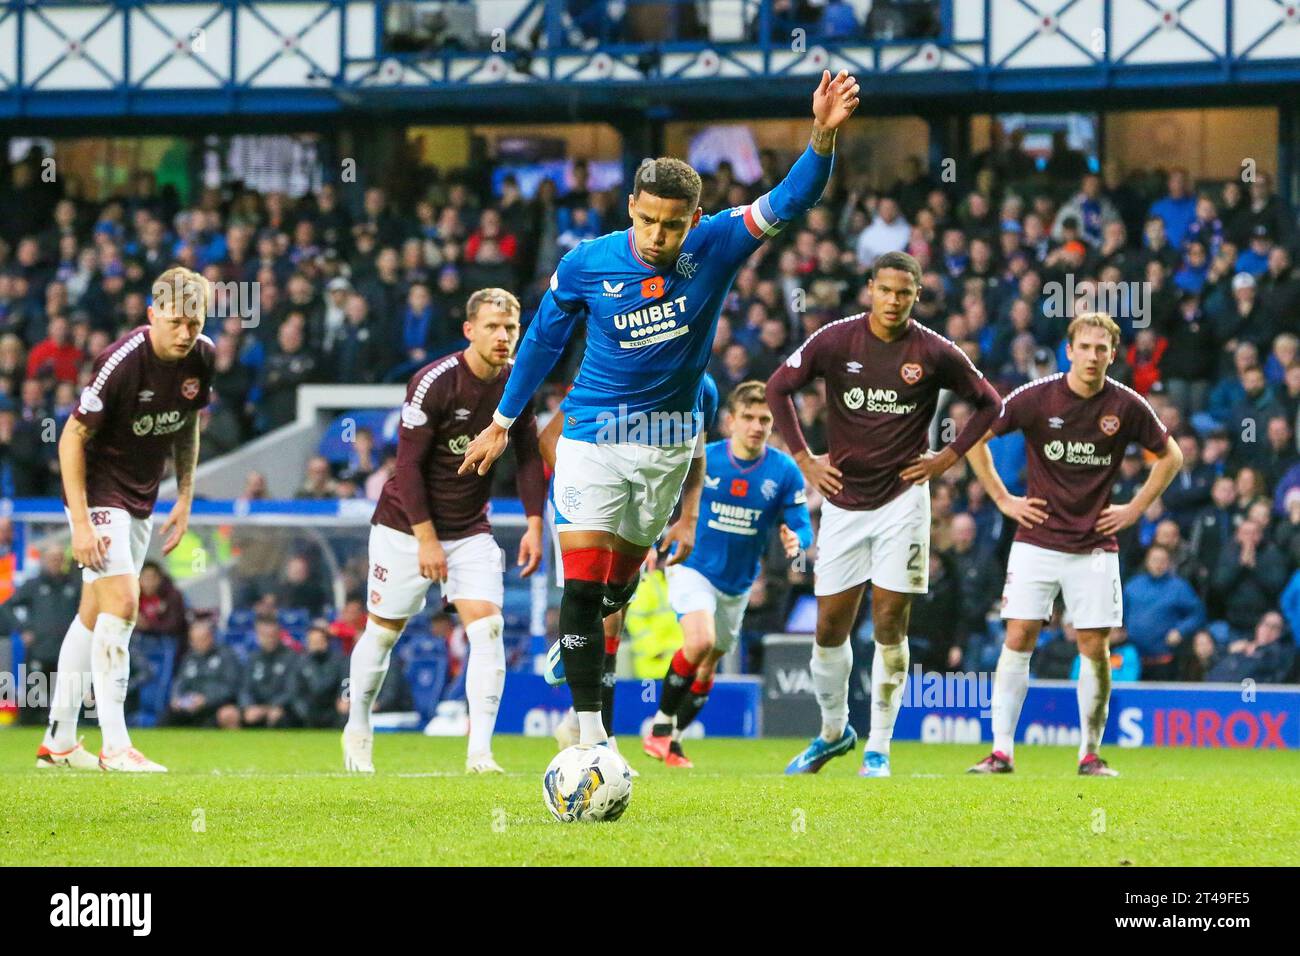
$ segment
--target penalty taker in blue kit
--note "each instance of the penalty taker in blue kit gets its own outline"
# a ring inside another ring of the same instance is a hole
[[[858,107],[858,83],[844,72],[833,78],[825,72],[813,96],[814,121],[810,143],[781,183],[753,203],[705,217],[699,206],[701,178],[687,163],[671,158],[648,160],[639,167],[628,205],[632,228],[582,243],[563,257],[520,346],[515,367],[491,424],[469,444],[461,470],[485,472],[504,451],[511,427],[564,351],[581,317],[587,321],[583,364],[563,405],[564,426],[557,444],[553,495],[566,579],[560,611],[561,653],[580,728],[580,746],[591,746],[608,740],[600,715],[604,649],[603,618],[630,602],[647,548],[659,539],[663,550],[676,546],[667,564],[683,563],[693,549],[704,471],[699,395],[721,307],[741,266],[760,245],[819,201],[831,174],[836,133]],[[670,530],[667,525],[680,496],[682,513]]]

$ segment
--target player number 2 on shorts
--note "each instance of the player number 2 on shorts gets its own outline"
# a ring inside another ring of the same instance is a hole
[[[922,548],[921,544],[913,542],[909,546],[909,558],[906,567],[908,571],[921,571],[919,560]]]

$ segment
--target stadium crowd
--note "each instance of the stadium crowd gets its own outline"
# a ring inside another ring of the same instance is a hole
[[[1127,628],[1114,638],[1116,674],[1122,679],[1295,681],[1300,611],[1300,277],[1295,269],[1296,219],[1262,171],[1250,181],[1192,183],[1182,169],[1098,173],[1059,136],[1046,162],[1035,162],[1015,134],[962,164],[959,185],[935,177],[917,158],[891,183],[842,161],[821,206],[757,251],[738,276],[719,323],[711,368],[723,397],[741,380],[766,377],[821,324],[862,309],[866,271],[883,252],[902,249],[919,258],[925,274],[914,317],[958,343],[1002,392],[1064,367],[1064,329],[1074,310],[1109,301],[1125,336],[1112,376],[1145,395],[1184,449],[1184,470],[1140,525],[1121,535]],[[628,225],[623,192],[593,190],[580,160],[564,183],[545,180],[532,198],[508,175],[495,196],[483,172],[425,170],[418,196],[394,198],[382,187],[325,186],[300,199],[233,188],[199,190],[189,205],[139,172],[127,194],[98,204],[78,199],[39,177],[39,153],[13,166],[0,202],[0,496],[59,494],[53,432],[66,418],[98,352],[145,319],[151,278],[174,261],[256,292],[252,316],[227,299],[207,330],[216,342],[217,375],[201,441],[204,458],[221,454],[292,419],[296,386],[310,382],[398,382],[430,359],[460,348],[464,302],[473,288],[514,288],[531,315],[560,256],[581,241]],[[934,526],[930,593],[911,612],[914,652],[927,668],[989,667],[997,645],[996,610],[1011,531],[964,465],[932,487]],[[393,463],[393,449],[362,428],[344,463],[312,458],[299,496],[375,498]],[[747,632],[780,631],[795,600],[811,592],[811,573],[793,570],[774,546],[752,597]],[[706,177],[702,204],[707,214],[747,203],[777,183],[789,159],[764,150],[760,179],[742,184],[724,163]],[[1069,626],[1056,622],[1034,660],[1040,676],[1066,676],[1074,657]],[[1024,448],[1010,435],[992,444],[1000,472],[1013,492],[1023,491]],[[812,389],[800,396],[799,411],[813,450],[824,450],[824,394]],[[541,422],[553,414],[581,351],[575,344],[538,400]],[[1140,484],[1147,463],[1135,445],[1126,458],[1112,500],[1125,502]],[[936,439],[970,411],[957,401],[940,410]],[[189,625],[190,654],[205,652]],[[243,596],[249,608],[265,596],[255,589]]]

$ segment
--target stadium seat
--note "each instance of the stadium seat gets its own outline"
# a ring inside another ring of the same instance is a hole
[[[345,412],[335,417],[328,425],[318,445],[318,453],[335,466],[348,462],[351,447],[350,442],[344,439],[345,434],[354,434],[357,428],[369,428],[375,436],[377,447],[383,448],[395,445],[398,410],[393,409],[367,409]]]
[[[132,645],[132,653],[140,653],[152,673],[151,679],[139,687],[139,708],[133,716],[133,723],[140,727],[157,727],[165,715],[176,658],[176,644],[168,637],[140,636],[138,646]]]
[[[287,608],[279,610],[278,617],[280,625],[287,630],[304,629],[310,624],[312,617],[310,610],[303,608]]]
[[[255,621],[255,613],[251,608],[232,609],[227,620],[227,627],[231,629],[244,630],[252,629]]]
[[[407,661],[405,673],[410,687],[413,704],[424,722],[433,716],[438,702],[442,699],[447,673],[447,658],[426,657]]]

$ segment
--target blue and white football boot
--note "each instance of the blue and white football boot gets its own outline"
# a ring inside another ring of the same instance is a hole
[[[840,738],[832,743],[828,743],[819,736],[814,738],[807,747],[788,764],[785,770],[785,775],[804,774],[815,774],[831,759],[848,753],[856,747],[857,735],[852,726],[846,724],[845,728]]]
[[[859,771],[859,776],[869,778],[887,778],[891,776],[889,755],[873,751],[866,751],[864,755],[863,763]]]
[[[561,651],[560,640],[556,640],[551,645],[546,654],[546,663],[543,675],[547,683],[552,686],[556,686],[566,683],[565,671]]]

